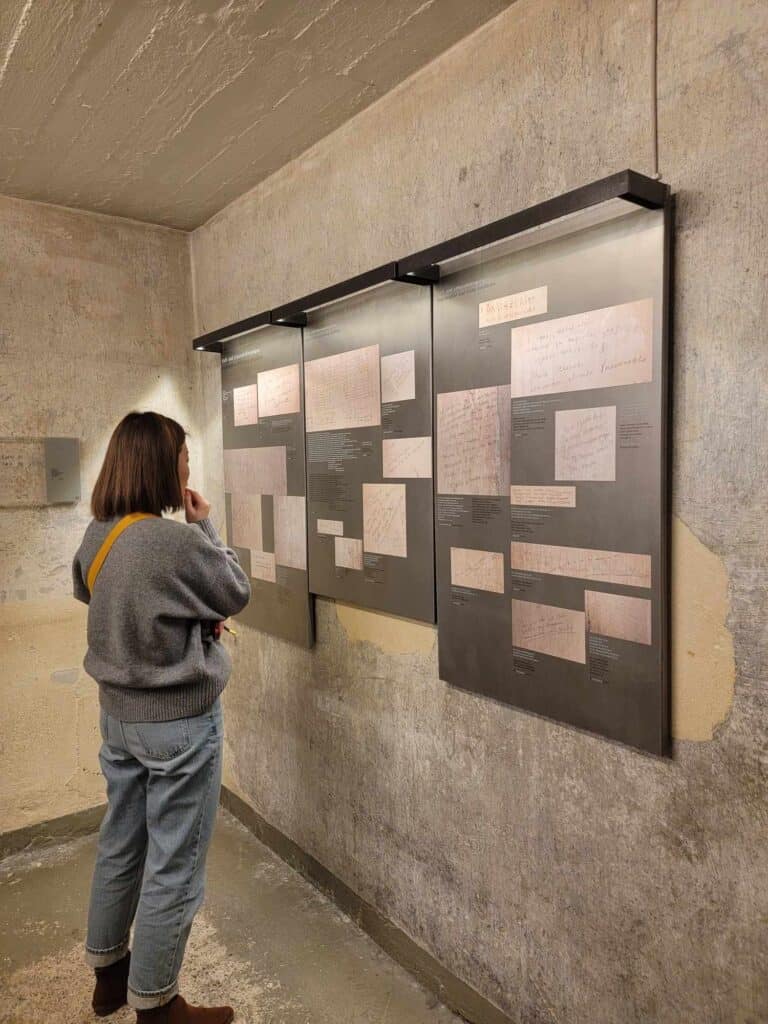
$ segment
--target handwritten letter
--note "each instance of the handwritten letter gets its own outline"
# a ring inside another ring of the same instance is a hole
[[[335,566],[361,571],[363,567],[363,542],[359,539],[336,536],[334,541],[335,547]]]
[[[381,362],[381,403],[397,402],[415,399],[415,350],[411,350],[382,357]]]
[[[389,439],[384,439],[382,443],[383,461],[383,478],[432,478],[432,440],[430,436]]]
[[[378,426],[381,422],[380,373],[379,345],[375,345],[309,361],[305,365],[306,431],[310,432]]]
[[[307,571],[305,500],[304,496],[277,496],[273,498],[274,506],[274,522],[275,556],[276,564]]]
[[[407,557],[406,500],[406,489],[404,484],[363,484],[363,538],[365,551],[401,557]]]
[[[557,411],[555,415],[555,480],[616,481],[616,406]]]
[[[257,384],[233,388],[234,426],[252,425],[258,423],[258,413]]]
[[[287,466],[285,445],[268,447],[244,449],[225,449],[224,454],[224,473],[225,491],[231,493],[285,495],[287,491]]]
[[[649,599],[622,596],[586,590],[585,595],[585,602],[588,630],[593,633],[648,645],[652,644],[652,605]]]
[[[438,445],[437,454],[438,492],[444,494],[485,495],[507,495],[510,483],[511,402],[509,387],[489,387],[457,392],[442,393],[437,396],[437,417]]]
[[[504,594],[504,555],[500,552],[450,547],[451,567],[451,585]]]
[[[263,418],[273,416],[298,413],[300,409],[300,376],[298,364],[293,364],[271,370],[260,372],[257,377],[259,414]]]
[[[525,506],[574,508],[576,504],[576,487],[560,486],[526,485],[512,485],[510,489],[510,500],[512,505]]]
[[[512,599],[512,641],[514,646],[583,664],[586,662],[585,625],[585,612]]]
[[[651,559],[649,555],[576,548],[577,547],[543,545],[518,542],[511,542],[511,564],[513,569],[646,588],[651,587]]]
[[[231,503],[232,534],[231,543],[236,546],[260,550],[263,544],[262,533],[262,500],[260,494],[251,495],[231,494]]]
[[[250,552],[251,576],[252,578],[272,583],[276,583],[276,570],[275,555],[272,553],[251,549]]]
[[[533,289],[505,296],[480,303],[479,308],[479,329],[486,327],[539,315],[547,312],[547,285]]]
[[[652,376],[653,300],[649,298],[511,329],[512,398],[651,382]]]

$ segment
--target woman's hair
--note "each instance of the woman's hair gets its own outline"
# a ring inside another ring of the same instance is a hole
[[[163,511],[175,511],[182,507],[184,502],[178,471],[178,457],[187,433],[176,421],[155,412],[131,412],[122,419],[111,436],[103,464],[92,493],[91,506],[93,516],[99,521],[136,512],[152,513],[159,516]]]

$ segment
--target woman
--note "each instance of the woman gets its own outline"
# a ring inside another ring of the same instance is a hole
[[[214,824],[221,780],[222,724],[219,696],[228,679],[232,663],[219,639],[222,621],[247,605],[251,585],[234,552],[223,545],[209,517],[210,506],[200,494],[188,488],[189,460],[184,430],[177,422],[153,412],[127,414],[114,431],[92,497],[93,516],[73,563],[74,595],[89,605],[86,670],[100,685],[101,766],[107,782],[108,808],[100,832],[88,920],[86,958],[97,974],[92,1008],[102,1017],[130,1003],[142,1024],[226,1024],[233,1019],[232,1008],[191,1008],[178,993],[178,976],[193,918],[203,898],[205,859]],[[161,517],[163,512],[184,507],[188,525]],[[127,949],[133,923],[133,953]]]

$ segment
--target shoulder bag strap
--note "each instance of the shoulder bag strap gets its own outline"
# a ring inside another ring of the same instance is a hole
[[[99,549],[89,568],[86,581],[89,592],[92,594],[96,579],[115,541],[130,525],[143,519],[156,517],[149,513],[133,513],[124,517],[112,528]]]

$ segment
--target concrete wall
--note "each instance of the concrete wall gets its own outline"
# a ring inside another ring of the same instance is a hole
[[[433,629],[318,601],[318,645],[311,655],[245,629],[238,641],[236,672],[227,692],[230,782],[263,815],[404,928],[449,967],[521,1022],[713,1022],[751,1024],[768,1019],[766,932],[768,897],[766,686],[768,667],[767,486],[768,349],[765,344],[766,209],[764,200],[767,8],[760,0],[659,0],[660,168],[679,196],[674,455],[674,760],[658,761],[451,689],[438,680]],[[214,328],[627,166],[651,171],[650,2],[632,0],[520,0],[516,5],[210,221],[192,236],[198,327]]]
[[[0,508],[0,635],[3,655],[0,687],[0,832],[8,831],[94,806],[106,799],[97,759],[99,745],[96,686],[84,673],[86,607],[71,599],[71,560],[89,518],[88,499],[111,432],[119,418],[133,408],[153,408],[177,418],[189,429],[193,476],[204,489],[205,436],[210,435],[212,450],[219,439],[214,421],[209,429],[202,387],[202,367],[191,351],[192,305],[187,236],[180,232],[18,200],[0,199],[0,457],[13,449],[9,439],[73,436],[81,439],[83,500],[77,506]]]

